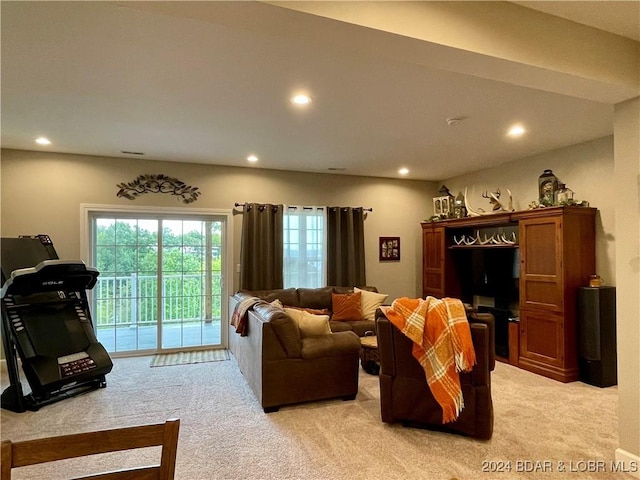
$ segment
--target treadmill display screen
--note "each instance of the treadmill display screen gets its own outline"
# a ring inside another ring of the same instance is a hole
[[[52,244],[47,241],[49,237],[45,237],[44,241],[40,237],[35,238],[0,238],[0,249],[2,284],[11,277],[11,272],[18,269],[33,267],[45,260],[57,260],[58,256]]]

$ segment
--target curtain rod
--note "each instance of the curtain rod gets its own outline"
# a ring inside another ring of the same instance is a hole
[[[302,209],[306,210],[310,210],[314,208],[317,208],[322,210],[326,207],[312,207],[304,206],[300,207],[296,206],[287,206],[287,208],[292,209],[302,208]],[[358,207],[351,207],[357,209],[361,209],[364,211],[372,212],[373,210],[372,208]],[[245,203],[239,203],[235,202],[235,207],[244,207]],[[330,208],[348,208],[346,207],[327,207]]]

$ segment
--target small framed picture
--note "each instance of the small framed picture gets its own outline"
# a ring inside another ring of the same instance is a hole
[[[400,237],[379,237],[379,261],[400,261]]]

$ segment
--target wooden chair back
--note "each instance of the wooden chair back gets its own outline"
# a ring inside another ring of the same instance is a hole
[[[2,441],[1,448],[0,480],[11,480],[11,469],[37,464],[97,454],[149,447],[162,446],[162,450],[160,464],[76,477],[74,480],[88,479],[97,480],[173,480],[174,476],[180,419],[170,419],[163,423],[121,428],[16,442]]]

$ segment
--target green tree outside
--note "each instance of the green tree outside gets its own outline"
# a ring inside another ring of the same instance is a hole
[[[109,219],[97,222],[96,237],[96,267],[100,273],[96,299],[96,317],[98,325],[141,323],[157,323],[158,255],[158,231],[153,230],[153,222],[124,219]],[[211,298],[211,317],[216,320],[221,318],[222,266],[221,250],[222,244],[222,224],[218,222],[185,222],[185,224],[200,224],[201,228],[182,233],[165,226],[162,231],[162,262],[163,318],[165,322],[192,320],[202,321],[207,314],[205,306],[207,297]],[[211,235],[211,292],[206,291],[207,260],[206,235]],[[210,225],[210,232],[205,232],[205,225]],[[175,220],[168,223],[175,225]]]

